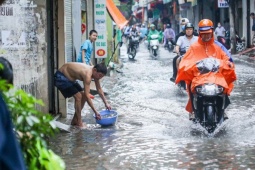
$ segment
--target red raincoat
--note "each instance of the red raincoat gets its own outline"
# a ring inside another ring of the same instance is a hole
[[[182,59],[179,66],[178,74],[176,79],[176,83],[179,83],[183,79],[186,83],[188,87],[190,87],[192,94],[195,90],[195,87],[202,84],[207,83],[212,83],[223,86],[225,90],[224,93],[229,95],[232,90],[234,86],[233,83],[236,79],[236,76],[234,68],[234,64],[229,61],[229,58],[221,48],[214,43],[214,38],[207,42],[202,41],[200,36],[197,43],[192,44]],[[197,67],[196,63],[199,61],[211,57],[217,58],[220,63],[220,68],[218,72],[212,72],[201,74]],[[191,100],[189,99],[186,109],[191,114],[193,110]]]

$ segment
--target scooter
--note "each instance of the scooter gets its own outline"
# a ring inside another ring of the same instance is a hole
[[[128,55],[128,56],[130,59],[134,59],[136,55],[138,47],[139,47],[139,35],[137,34],[133,34],[135,35],[131,35],[129,39]]]
[[[225,37],[222,37],[220,36],[216,39],[221,43],[229,50],[230,50],[231,44],[230,36],[230,32],[228,31],[226,31],[226,33]],[[237,31],[235,36],[236,38],[236,50],[237,52],[241,52],[241,51],[245,50],[245,43],[244,39],[240,38],[240,37],[237,33]]]
[[[151,34],[151,39],[149,43],[150,43],[149,47],[150,55],[155,59],[158,57],[159,53],[159,39],[158,41],[159,35],[157,34],[153,34],[152,36]]]
[[[172,52],[174,48],[174,46],[173,42],[171,38],[167,38],[166,41],[165,45],[165,49],[166,49],[170,52]]]
[[[218,76],[222,77],[221,73],[219,73],[220,69],[220,61],[215,58],[206,58],[196,63],[197,71],[198,69],[199,74],[196,73],[198,76],[193,79],[191,84],[189,88],[190,94],[192,101],[193,110],[195,115],[194,123],[200,123],[202,127],[204,127],[209,133],[213,133],[217,127],[221,125],[224,121],[224,111],[228,103],[229,105],[229,100],[225,91],[226,84],[226,80],[222,81],[222,83],[216,82]],[[211,80],[208,82],[201,79],[208,77],[207,80]],[[226,70],[231,71],[232,70]]]

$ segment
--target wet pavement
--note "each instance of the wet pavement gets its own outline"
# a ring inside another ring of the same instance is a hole
[[[172,74],[172,58],[176,55],[161,48],[160,56],[157,60],[151,59],[145,45],[141,44],[135,60],[129,60],[127,56],[125,46],[121,50],[120,60],[123,64],[123,68],[118,68],[118,72],[111,70],[108,76],[102,80],[103,89],[108,93],[107,98],[110,102],[113,108],[119,113],[118,122],[115,126],[107,127],[102,127],[96,124],[91,109],[86,105],[82,112],[83,120],[87,125],[87,128],[81,129],[71,127],[71,133],[62,132],[50,141],[50,148],[64,159],[68,170],[102,170],[107,169],[111,170],[128,169],[157,169],[161,170],[170,169],[255,169],[255,120],[254,116],[255,72],[255,65],[253,61],[245,56],[234,56],[238,81],[235,82],[235,87],[230,97],[231,104],[226,111],[229,118],[214,135],[209,135],[203,132],[200,127],[195,126],[188,119],[188,115],[184,108],[185,108],[187,100],[187,95],[169,80]],[[72,99],[69,101],[69,109],[67,118],[62,118],[58,121],[69,125],[74,112]],[[94,104],[98,110],[104,109],[104,105],[99,96],[95,94]]]

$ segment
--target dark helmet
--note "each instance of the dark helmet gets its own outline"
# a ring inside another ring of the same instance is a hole
[[[191,23],[187,23],[185,26],[185,30],[188,28],[193,28],[194,31],[194,25]]]
[[[171,26],[172,25],[168,24],[167,23],[166,28],[171,28]]]

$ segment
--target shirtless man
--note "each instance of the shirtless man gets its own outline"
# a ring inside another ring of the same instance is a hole
[[[107,109],[111,110],[111,107],[106,100],[104,93],[100,85],[100,84],[99,80],[107,74],[107,69],[105,65],[103,64],[97,64],[94,66],[90,66],[83,63],[73,62],[69,62],[65,64],[57,71],[56,71],[54,79],[55,79],[55,86],[58,88],[65,98],[68,98],[73,96],[75,100],[75,113],[73,118],[71,124],[76,126],[83,127],[82,119],[81,118],[81,110],[82,110],[84,106],[86,101],[87,101],[89,105],[94,112],[96,116],[96,119],[101,119],[99,112],[95,109],[91,99],[90,98],[90,84],[92,80],[93,79],[94,79],[96,87],[97,90],[105,105]],[[82,88],[76,81],[77,80],[83,81],[84,87],[84,91]]]

